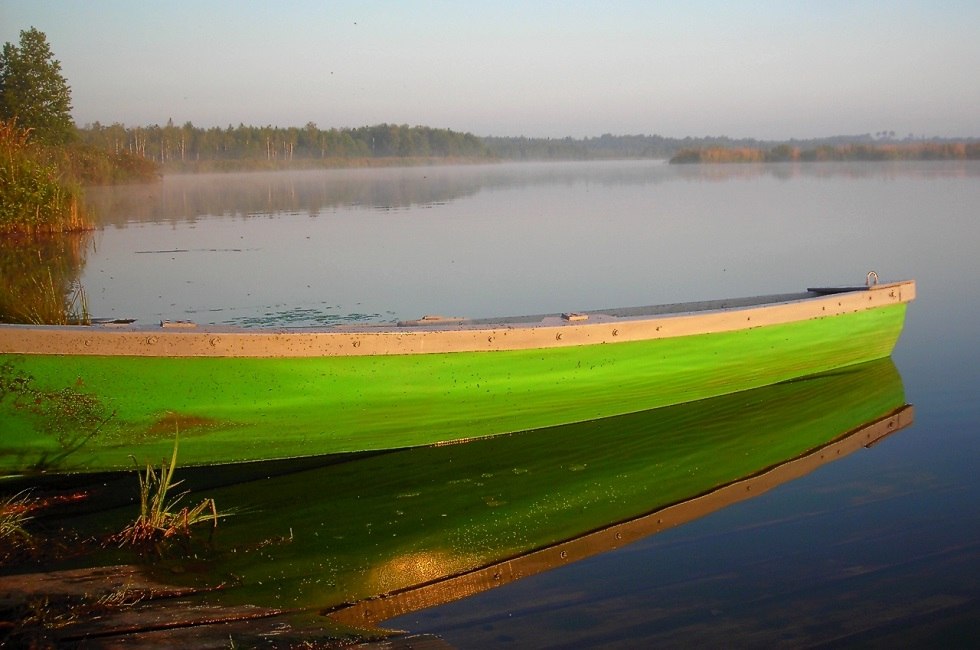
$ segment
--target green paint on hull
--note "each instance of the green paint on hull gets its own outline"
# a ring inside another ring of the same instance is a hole
[[[187,502],[213,496],[220,511],[238,510],[214,531],[208,560],[194,556],[195,571],[173,572],[168,564],[158,567],[161,579],[224,583],[224,588],[200,597],[204,603],[327,608],[428,582],[499,562],[679,503],[804,454],[895,411],[905,404],[901,379],[889,358],[821,375],[706,400],[605,419],[445,446],[401,450],[257,480],[235,483],[240,466],[183,472],[188,486],[198,486]],[[98,536],[123,527],[132,516],[132,507],[72,518],[80,534]],[[125,484],[135,490],[136,478],[126,477]],[[290,536],[289,542],[269,542]]]
[[[0,446],[0,472],[22,472],[46,458],[57,471],[98,471],[133,467],[132,455],[142,463],[170,456],[175,428],[180,428],[182,465],[193,465],[295,457],[350,451],[410,447],[589,420],[717,396],[888,356],[900,333],[906,312],[904,303],[861,312],[742,331],[646,341],[534,350],[411,355],[277,359],[259,358],[175,358],[0,355],[7,387],[0,395],[0,415],[5,429]],[[72,398],[96,399],[114,417],[79,449],[58,457],[67,443],[53,432],[53,420],[72,416]],[[38,403],[46,400],[70,404],[39,413]],[[18,378],[29,378],[30,392],[11,388]]]

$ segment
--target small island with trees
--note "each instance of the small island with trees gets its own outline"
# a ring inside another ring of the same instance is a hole
[[[980,160],[980,141],[964,142],[960,141],[950,142],[933,141],[915,142],[886,141],[877,143],[857,142],[847,142],[836,144],[822,144],[808,148],[783,144],[767,149],[759,147],[732,147],[684,148],[670,158],[671,164],[710,163],[814,162],[841,161],[856,161],[873,162],[907,160]]]

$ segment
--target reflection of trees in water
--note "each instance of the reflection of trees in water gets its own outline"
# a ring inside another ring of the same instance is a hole
[[[166,176],[161,184],[91,188],[86,195],[91,208],[102,225],[123,225],[129,222],[157,222],[190,221],[203,216],[233,216],[244,217],[286,213],[315,215],[332,209],[351,208],[375,211],[391,211],[444,204],[485,191],[548,184],[634,184],[663,181],[662,174],[650,171],[664,166],[658,163],[646,165],[606,163],[604,167],[593,164],[520,163],[510,164],[382,169],[324,170]]]
[[[893,178],[907,176],[980,176],[980,165],[971,162],[821,163],[772,163],[669,166],[661,161],[611,161],[607,162],[515,163],[462,166],[263,172],[166,176],[159,184],[90,188],[87,192],[89,207],[103,225],[122,226],[129,222],[182,222],[208,216],[248,217],[275,214],[306,214],[311,216],[334,209],[355,209],[389,211],[445,204],[483,192],[551,185],[568,187],[587,184],[602,186],[632,186],[653,185],[679,179],[695,181],[730,181],[770,176],[780,179],[798,177]]]
[[[89,232],[30,237],[8,237],[0,240],[0,322],[62,324],[82,321],[87,318],[84,293],[79,282],[91,236]]]
[[[478,179],[459,178],[427,168],[400,170],[342,170],[287,172],[256,172],[241,174],[214,174],[167,176],[160,184],[139,186],[94,188],[88,193],[89,203],[103,225],[123,225],[128,222],[154,222],[187,221],[206,216],[231,216],[244,217],[277,214],[307,214],[313,216],[331,208],[356,207],[373,210],[394,210],[445,203],[477,192],[481,185]]]

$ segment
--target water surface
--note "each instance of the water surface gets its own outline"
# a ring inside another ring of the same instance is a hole
[[[93,316],[194,320],[201,323],[294,326],[357,320],[388,321],[434,313],[473,317],[578,310],[792,291],[808,286],[859,283],[873,269],[885,280],[915,278],[919,291],[894,357],[917,418],[912,427],[762,496],[637,543],[447,605],[389,621],[391,627],[438,634],[457,647],[527,647],[712,643],[747,645],[914,642],[965,644],[980,613],[980,481],[977,477],[980,361],[973,317],[980,295],[979,237],[980,163],[952,163],[672,166],[657,162],[527,164],[168,177],[159,186],[105,189],[91,195],[105,222],[87,253],[81,277]]]

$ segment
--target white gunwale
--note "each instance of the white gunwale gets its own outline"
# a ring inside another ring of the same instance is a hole
[[[824,290],[740,299],[576,313],[575,319],[563,319],[561,315],[478,320],[421,320],[406,324],[339,326],[322,329],[248,329],[220,327],[68,326],[0,325],[0,354],[171,357],[221,357],[280,358],[391,355],[542,349],[660,339],[692,335],[727,332],[829,317],[909,302],[915,298],[915,281],[904,281],[842,290],[831,294]]]

